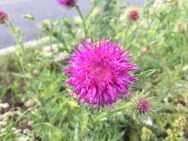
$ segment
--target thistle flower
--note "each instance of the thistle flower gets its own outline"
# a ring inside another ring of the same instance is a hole
[[[137,79],[129,74],[129,71],[135,70],[138,65],[129,63],[129,57],[130,57],[126,51],[121,49],[120,45],[109,40],[97,42],[92,41],[88,44],[85,40],[72,55],[70,59],[70,66],[64,71],[71,77],[65,82],[73,87],[74,92],[80,101],[89,104],[87,105],[95,106],[99,108],[104,105],[109,107],[115,102],[119,99],[123,99],[125,95],[131,94],[128,89],[130,84],[133,84]]]
[[[139,17],[139,14],[137,10],[131,10],[130,12],[129,10],[128,16],[129,20],[133,22],[137,21]]]
[[[76,4],[76,0],[57,0],[58,3],[63,6],[68,7],[74,7]]]
[[[5,22],[7,19],[8,18],[7,13],[1,10],[0,11],[0,24],[5,23]]]
[[[139,113],[144,114],[150,110],[150,102],[146,99],[142,98],[144,99],[140,99],[138,103],[138,107]]]

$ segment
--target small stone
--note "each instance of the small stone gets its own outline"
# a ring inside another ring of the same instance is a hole
[[[0,109],[5,112],[7,112],[9,109],[9,104],[7,103],[4,103],[0,104]]]
[[[5,127],[7,123],[8,122],[2,121],[0,121],[0,129]]]
[[[2,134],[5,130],[5,128],[1,128],[3,129],[0,128],[0,134],[1,132]],[[0,135],[1,137],[1,134]]]
[[[33,100],[29,100],[25,102],[24,106],[27,108],[29,108],[34,106],[34,101]]]
[[[30,141],[30,138],[27,136],[22,134],[22,136],[21,134],[17,140],[18,141]]]
[[[28,135],[30,132],[30,130],[28,129],[24,129],[23,132],[24,134]]]
[[[28,127],[28,120],[26,119],[24,119],[20,122],[19,123],[17,127],[18,128],[23,130],[24,129]]]
[[[17,129],[14,127],[10,129],[13,131],[14,133]]]
[[[54,58],[54,62],[60,62],[65,60],[69,58],[69,54],[65,51],[64,52],[57,54]]]
[[[151,126],[153,125],[153,120],[149,118],[143,122],[146,123],[144,124]]]
[[[2,116],[0,120],[0,121],[7,122],[8,121],[8,117],[4,116]]]
[[[20,111],[15,111],[14,114],[18,116],[22,116],[24,114]]]
[[[49,58],[53,56],[53,54],[59,53],[58,52],[58,45],[56,44],[52,44],[54,45],[44,47],[42,50],[42,56],[45,57]]]
[[[4,115],[0,114],[0,120],[1,122],[4,118]]]
[[[7,118],[8,118],[14,115],[15,114],[11,111],[4,113],[4,116],[3,114],[4,119]]]
[[[163,99],[164,103],[168,104],[169,102],[169,101],[168,97],[166,97]]]
[[[18,111],[21,111],[21,108],[20,107],[16,107],[17,112]]]
[[[21,129],[17,129],[14,131],[14,135],[15,133],[16,135],[21,133]]]
[[[33,124],[33,122],[32,121],[28,121],[28,126],[32,126]]]

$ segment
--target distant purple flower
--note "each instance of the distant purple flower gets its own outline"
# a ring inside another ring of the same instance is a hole
[[[4,23],[8,17],[6,12],[5,12],[1,10],[0,11],[0,24]]]
[[[139,16],[139,14],[137,10],[133,10],[129,11],[129,16],[128,14],[129,20],[134,22],[138,20]]]
[[[149,111],[150,107],[150,102],[146,99],[140,99],[138,103],[138,108],[140,113],[143,114],[144,114]]]
[[[126,95],[131,93],[128,90],[130,84],[133,84],[137,78],[131,76],[128,72],[136,69],[138,65],[129,63],[129,59],[130,57],[126,51],[121,49],[120,45],[109,40],[104,40],[106,41],[96,42],[92,41],[88,44],[85,40],[72,55],[70,59],[70,66],[64,71],[71,77],[65,82],[74,88],[73,90],[77,96],[80,101],[99,108],[103,105],[111,106],[115,102],[119,99],[123,99],[125,94]]]
[[[76,0],[57,0],[60,5],[67,7],[74,7],[76,3]]]

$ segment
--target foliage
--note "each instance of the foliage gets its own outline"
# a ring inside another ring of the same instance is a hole
[[[90,11],[84,19],[77,18],[73,21],[65,19],[54,21],[44,21],[40,27],[47,35],[53,37],[58,47],[50,46],[50,50],[46,50],[51,55],[46,57],[43,46],[33,49],[25,49],[23,46],[23,38],[20,30],[10,23],[8,25],[15,36],[18,44],[18,48],[15,53],[2,57],[0,68],[0,91],[1,103],[8,103],[9,107],[1,104],[0,119],[0,140],[4,141],[25,140],[34,141],[32,140],[53,141],[116,141],[121,140],[140,141],[180,141],[188,139],[187,117],[188,101],[188,76],[188,56],[188,52],[187,48],[188,44],[188,3],[184,0],[161,0],[162,4],[152,1],[148,1],[143,8],[138,8],[127,6],[124,0],[93,0]],[[67,56],[64,53],[70,54],[86,35],[86,41],[92,38],[96,40],[109,38],[116,42],[121,42],[122,47],[129,49],[132,54],[132,60],[140,65],[139,70],[133,74],[139,77],[139,81],[132,88],[132,95],[126,97],[126,101],[120,101],[116,104],[114,104],[112,109],[103,109],[96,111],[85,105],[80,105],[72,95],[71,88],[64,84],[67,77],[62,70],[66,65]],[[146,98],[151,101],[152,106],[149,113],[143,114],[138,113],[137,104],[140,98]],[[138,9],[140,16],[136,22],[130,22],[126,16],[130,9]],[[59,54],[63,55],[58,60],[56,59]]]

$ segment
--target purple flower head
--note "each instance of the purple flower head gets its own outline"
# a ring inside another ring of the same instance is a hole
[[[119,99],[123,99],[125,95],[130,94],[128,90],[130,84],[133,84],[137,79],[129,74],[129,71],[135,70],[138,65],[129,63],[129,56],[126,51],[121,49],[120,45],[109,40],[104,40],[106,41],[96,42],[92,41],[88,44],[85,40],[82,43],[72,55],[70,59],[70,66],[64,71],[71,77],[65,82],[73,87],[73,91],[77,96],[80,101],[89,104],[87,105],[95,106],[99,108],[104,105],[109,107],[115,102]]]
[[[8,18],[7,13],[1,10],[0,11],[0,24],[4,23],[7,19]]]
[[[129,15],[128,16],[130,21],[134,22],[138,20],[139,16],[139,14],[137,10],[131,10],[130,12],[129,10]]]
[[[57,0],[58,3],[63,6],[68,7],[74,7],[76,4],[76,0]]]
[[[150,102],[146,99],[140,99],[138,103],[138,105],[139,113],[144,114],[149,111],[150,107]]]

